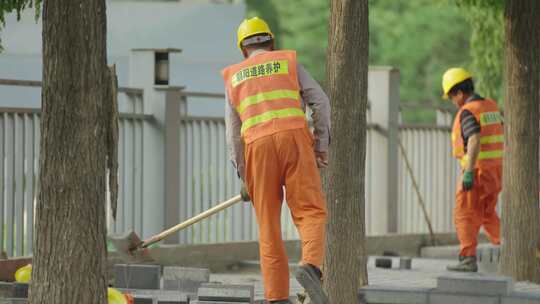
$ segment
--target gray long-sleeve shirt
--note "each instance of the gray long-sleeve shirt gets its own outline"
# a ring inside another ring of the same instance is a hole
[[[297,64],[297,73],[300,86],[301,104],[305,112],[306,105],[310,108],[312,112],[311,116],[313,121],[314,134],[315,140],[315,151],[322,152],[327,152],[330,142],[331,112],[329,99],[320,86],[305,69],[301,64]],[[230,158],[238,173],[239,177],[244,178],[245,163],[244,156],[244,147],[240,132],[242,123],[238,113],[232,106],[227,95],[226,96],[225,115],[226,135]]]

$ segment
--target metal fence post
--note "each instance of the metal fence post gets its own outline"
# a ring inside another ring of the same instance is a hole
[[[165,227],[171,227],[177,224],[180,220],[179,188],[180,184],[180,127],[181,105],[182,96],[179,90],[169,90],[165,92],[165,165],[164,169],[165,177]],[[165,243],[174,244],[179,244],[179,232],[165,239]]]
[[[453,116],[452,118],[452,113],[448,110],[437,108],[436,111],[436,125],[441,126],[452,126]]]
[[[179,90],[168,85],[169,74],[168,63],[169,53],[177,53],[181,50],[173,49],[133,49],[130,55],[130,85],[144,89],[143,104],[143,113],[153,115],[155,121],[151,122],[145,121],[143,127],[143,165],[142,169],[143,183],[143,201],[142,237],[146,238],[163,230],[166,225],[165,212],[166,214],[165,187],[166,175],[165,150],[166,98],[168,90]]]
[[[371,234],[380,234],[397,232],[398,220],[398,155],[399,87],[399,70],[391,67],[370,67],[368,78],[369,83],[368,90],[368,97],[370,101],[371,123],[377,125],[388,132],[383,133],[374,132],[372,138],[373,150],[379,152],[371,154],[371,160],[373,169],[371,179],[373,201],[365,203],[371,204],[370,214],[365,215],[378,219],[371,222],[373,227],[368,227]]]

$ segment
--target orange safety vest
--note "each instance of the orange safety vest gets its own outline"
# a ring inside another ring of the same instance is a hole
[[[242,62],[225,68],[222,72],[229,101],[238,113],[242,122],[241,134],[246,144],[264,136],[270,135],[281,131],[305,127],[307,123],[300,101],[300,88],[297,75],[297,67],[296,52],[292,51],[281,50],[261,53],[248,58]]]
[[[481,128],[480,137],[480,149],[475,168],[485,168],[495,166],[501,166],[504,151],[503,119],[496,102],[492,100],[486,99],[484,100],[475,100],[464,104],[458,112],[454,120],[452,135],[453,156],[459,160],[462,167],[465,167],[468,159],[464,148],[464,144],[461,129],[461,123],[460,118],[463,111],[467,110],[471,112],[479,123]]]

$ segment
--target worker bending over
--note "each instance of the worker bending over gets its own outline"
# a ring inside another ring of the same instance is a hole
[[[461,68],[451,68],[444,73],[442,83],[444,93],[443,98],[450,98],[459,110],[455,118],[451,136],[454,156],[460,161],[462,171],[461,182],[458,182],[454,214],[454,219],[458,238],[460,242],[459,264],[446,267],[452,271],[475,272],[478,270],[476,256],[477,238],[480,227],[483,227],[490,241],[494,244],[500,244],[500,220],[496,212],[496,206],[502,183],[502,165],[504,142],[502,117],[496,102],[482,97],[475,93],[472,77],[467,71]]]
[[[227,140],[232,160],[240,177],[244,182],[253,204],[259,228],[259,246],[262,272],[266,299],[272,303],[289,303],[289,274],[288,261],[281,235],[281,211],[284,194],[301,239],[302,249],[302,259],[296,278],[306,290],[314,304],[329,303],[321,287],[321,266],[323,262],[327,210],[317,166],[327,166],[327,153],[330,140],[330,106],[328,98],[317,83],[297,61],[296,52],[288,50],[274,50],[274,37],[266,22],[256,17],[242,21],[238,29],[238,46],[246,60],[225,68],[222,72],[226,90],[226,124]],[[305,111],[307,105],[313,112],[314,136],[308,128]]]

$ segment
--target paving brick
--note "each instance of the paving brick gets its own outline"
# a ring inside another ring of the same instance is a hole
[[[136,296],[133,296],[134,300],[134,304],[154,304],[155,301],[154,297],[145,295],[140,295]]]
[[[477,247],[477,256],[478,262],[479,272],[486,274],[495,275],[498,273],[499,268],[500,250],[499,246],[489,245],[490,246]]]
[[[163,278],[168,280],[179,279],[185,279],[196,280],[205,282],[209,282],[210,274],[209,269],[203,268],[178,267],[176,266],[165,266],[163,272]]]
[[[409,257],[401,257],[399,261],[399,269],[406,270],[410,270],[412,266],[412,259]]]
[[[0,297],[0,304],[26,304],[28,303],[27,299],[13,298],[9,298],[1,299]]]
[[[458,294],[444,293],[440,293],[432,292],[429,296],[429,303],[434,304],[495,304],[499,304],[499,296],[486,296],[468,295]]]
[[[178,297],[178,295],[160,295],[162,296],[158,296],[157,304],[185,304],[189,303],[189,299],[184,295],[185,296]]]
[[[210,275],[210,271],[208,269],[200,268],[174,267],[165,267],[163,272],[163,276],[164,284],[163,288],[167,290],[178,290],[186,292],[195,294],[202,283],[206,283],[209,282]]]
[[[250,304],[250,302],[228,302],[218,301],[220,302],[212,301],[203,301],[195,300],[188,303],[191,304]],[[265,301],[264,303],[266,303]]]
[[[395,287],[377,286],[369,285],[371,286],[366,286],[360,289],[360,293],[359,297],[363,299],[363,303],[392,304],[428,304],[428,296],[431,289],[429,288],[415,288]]]
[[[203,283],[202,282],[201,287],[212,287],[218,285],[223,285],[223,282],[219,282],[213,281],[211,282]]]
[[[140,289],[160,289],[161,266],[157,265],[147,265],[125,264],[117,264],[114,266],[115,278],[115,287],[119,288]]]
[[[437,291],[444,293],[450,293],[467,294],[488,296],[507,295],[513,291],[513,280],[508,277],[485,276],[477,274],[456,274],[452,275],[445,275],[437,278]]]
[[[8,298],[12,296],[13,294],[13,283],[5,282],[0,282],[0,298]]]
[[[118,289],[124,293],[129,293],[135,298],[140,298],[141,300],[154,299],[154,304],[161,303],[159,304],[170,302],[176,304],[185,304],[189,303],[189,298],[187,294],[179,291],[167,290],[161,290],[151,289],[147,290],[143,289]],[[151,302],[140,302],[143,303],[153,303]]]
[[[28,296],[28,291],[29,287],[27,283],[14,283],[13,286],[13,293],[12,298],[27,298]]]
[[[505,297],[501,297],[501,304],[540,304],[540,294],[536,293],[524,292],[514,292],[509,295],[510,296]]]
[[[197,294],[198,289],[201,285],[201,282],[195,281],[186,280],[182,280],[180,281],[164,281],[164,289],[169,290],[177,290],[188,293],[193,294]]]
[[[377,258],[375,261],[375,266],[381,268],[392,268],[392,259],[390,258],[384,258],[380,257],[382,258]]]
[[[199,288],[197,293],[199,301],[211,301],[234,302],[246,302],[251,303],[254,299],[254,285],[236,285],[220,284],[212,285],[208,284],[204,286]]]

